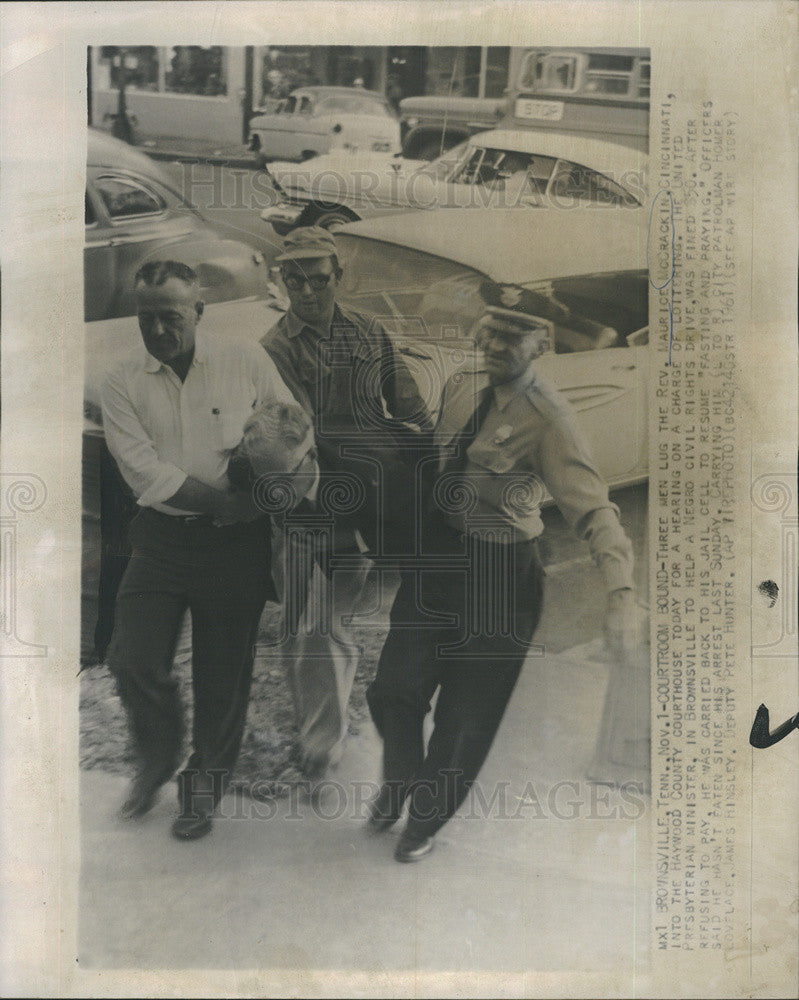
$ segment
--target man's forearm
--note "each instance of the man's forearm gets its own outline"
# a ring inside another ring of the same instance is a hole
[[[205,484],[193,477],[188,476],[180,488],[170,497],[163,502],[167,505],[178,509],[216,516],[224,516],[229,513],[231,496],[227,493],[216,489]]]

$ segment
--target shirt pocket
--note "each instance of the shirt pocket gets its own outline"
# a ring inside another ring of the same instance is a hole
[[[501,447],[480,442],[474,442],[468,450],[468,457],[471,462],[487,470],[494,475],[507,474],[516,468],[516,458]]]
[[[230,405],[213,409],[212,417],[213,425],[212,439],[216,450],[225,451],[235,448],[240,442],[242,438],[244,425],[253,413],[253,406],[241,405],[236,406]]]

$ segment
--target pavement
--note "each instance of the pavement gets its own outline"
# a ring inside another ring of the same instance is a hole
[[[318,804],[301,795],[263,802],[227,795],[209,837],[193,843],[177,843],[168,832],[177,806],[170,786],[147,817],[125,823],[115,815],[127,787],[126,779],[96,770],[81,773],[82,860],[79,935],[81,969],[281,969],[319,973],[308,992],[325,996],[327,976],[352,970],[380,977],[379,995],[390,995],[395,977],[450,971],[473,975],[613,972],[623,996],[649,967],[650,801],[647,795],[585,781],[596,748],[609,674],[609,665],[588,658],[592,646],[549,656],[529,655],[493,749],[469,801],[437,837],[435,851],[417,864],[400,865],[391,857],[400,828],[371,839],[363,830],[367,802],[377,783],[381,744],[370,725],[352,740]]]
[[[258,169],[255,155],[247,149],[245,143],[226,144],[208,140],[200,140],[162,136],[152,136],[136,134],[136,147],[156,160],[184,162],[199,162],[248,169]]]

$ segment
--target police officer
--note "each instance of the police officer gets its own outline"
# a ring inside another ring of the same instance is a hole
[[[417,861],[432,850],[435,835],[465,799],[489,751],[539,621],[544,587],[536,543],[543,530],[540,506],[547,490],[579,537],[587,542],[607,593],[606,640],[614,656],[631,657],[634,619],[631,545],[619,523],[618,511],[593,463],[573,411],[563,396],[536,371],[535,359],[547,348],[548,328],[488,311],[477,326],[476,344],[484,354],[485,367],[470,378],[454,377],[446,383],[436,435],[441,457],[419,572],[404,579],[392,609],[390,632],[366,698],[384,745],[383,784],[371,807],[367,830],[377,834],[393,827],[409,799],[409,819],[396,847],[395,858],[403,862]],[[424,750],[423,722],[436,688],[440,688],[429,746]]]

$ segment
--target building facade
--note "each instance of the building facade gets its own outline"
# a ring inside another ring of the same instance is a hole
[[[315,84],[353,86],[359,84],[383,93],[397,110],[402,97],[452,94],[465,97],[501,97],[515,74],[521,51],[509,47],[329,46],[271,46],[238,47],[170,46],[90,47],[88,55],[89,83],[89,124],[99,128],[110,128],[119,106],[119,89],[123,85],[127,114],[135,116],[137,136],[182,138],[217,142],[224,145],[245,141],[248,118],[287,95],[295,87]]]

